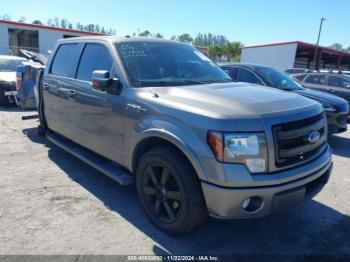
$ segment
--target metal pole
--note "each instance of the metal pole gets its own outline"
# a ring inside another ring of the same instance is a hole
[[[321,20],[319,30],[318,37],[317,41],[316,46],[314,57],[314,66],[317,71],[318,67],[316,64],[317,60],[317,54],[319,43],[321,32],[324,19],[325,21],[326,19],[322,17]]]

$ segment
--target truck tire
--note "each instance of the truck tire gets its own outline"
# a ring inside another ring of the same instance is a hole
[[[137,189],[139,198],[146,213],[152,223],[162,230],[169,234],[175,235],[179,235],[193,230],[206,220],[208,214],[203,195],[198,178],[194,170],[190,164],[181,153],[173,149],[161,148],[155,148],[145,153],[140,160],[136,173]]]
[[[43,77],[43,73],[41,73],[39,78],[38,87],[38,99],[39,97],[38,105],[38,109],[39,121],[40,123],[37,129],[38,131],[39,136],[45,137],[48,130],[48,129],[44,112],[44,107],[43,90],[43,86],[42,81]]]

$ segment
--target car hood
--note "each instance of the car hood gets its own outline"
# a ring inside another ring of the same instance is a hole
[[[0,82],[9,82],[9,83],[17,81],[16,80],[16,72],[0,72]]]
[[[312,90],[310,89],[305,89],[301,90],[295,90],[294,92],[304,96],[322,103],[323,102],[327,103],[333,106],[340,106],[348,103],[347,102],[345,99],[344,99],[338,96],[330,94],[325,92]]]
[[[273,88],[241,83],[225,83],[223,84],[216,84],[198,85],[174,87],[154,87],[150,89],[151,92],[158,95],[158,102],[169,107],[191,112],[216,118],[258,118],[263,115],[272,114],[295,110],[312,106],[320,106],[316,102],[295,94],[277,90]]]

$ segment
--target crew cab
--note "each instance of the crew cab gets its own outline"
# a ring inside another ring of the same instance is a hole
[[[50,141],[124,185],[135,183],[142,206],[150,220],[159,228],[170,234],[180,234],[191,231],[205,221],[208,215],[218,218],[227,219],[261,217],[283,208],[290,208],[315,195],[326,184],[331,173],[332,163],[330,149],[327,143],[327,127],[325,113],[321,104],[304,97],[270,88],[241,83],[234,83],[224,71],[193,46],[177,42],[154,38],[102,36],[64,39],[59,41],[48,62],[39,84],[39,132]]]

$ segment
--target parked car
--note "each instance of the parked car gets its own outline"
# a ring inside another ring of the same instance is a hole
[[[305,73],[314,72],[314,70],[306,68],[288,68],[290,69],[286,69],[284,72],[289,75],[290,74]]]
[[[328,128],[328,133],[333,134],[343,132],[347,130],[347,118],[349,114],[349,103],[345,100],[337,96],[305,88],[300,85],[283,72],[270,67],[260,65],[239,63],[235,64],[225,65],[221,67],[231,76],[231,78],[237,81],[252,83],[264,86],[268,86],[296,93],[314,100],[322,104],[327,114]]]
[[[330,72],[315,72],[317,73],[312,73],[292,75],[292,77],[300,83],[304,87],[320,91],[326,92],[342,97],[350,103],[350,77],[349,75]]]
[[[133,37],[117,37],[106,36],[63,39],[59,41],[47,64],[39,86],[39,132],[50,141],[124,185],[136,182],[137,192],[146,214],[156,226],[168,233],[179,234],[190,231],[198,226],[210,215],[217,218],[248,218],[264,216],[282,208],[289,208],[316,194],[327,183],[332,167],[331,153],[327,141],[326,118],[321,104],[295,94],[249,84],[234,83],[223,70],[191,45],[160,39]]]
[[[16,67],[20,65],[23,65],[27,60],[24,58],[19,57],[15,56],[10,56],[0,55],[0,104],[16,103],[17,101],[16,76]]]

